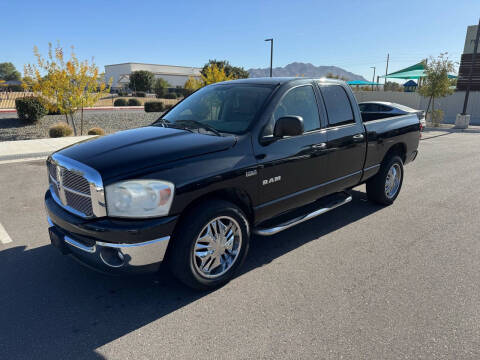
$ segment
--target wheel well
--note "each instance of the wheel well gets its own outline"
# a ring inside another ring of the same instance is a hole
[[[201,203],[208,200],[217,199],[228,201],[238,206],[244,213],[247,217],[247,219],[251,224],[253,220],[253,209],[250,197],[247,192],[241,189],[235,188],[227,188],[225,189],[217,190],[203,195],[199,197],[193,201],[183,210],[178,223],[180,223],[184,214],[188,213],[191,209],[197,206]]]
[[[383,161],[384,161],[392,156],[396,155],[400,156],[404,164],[406,160],[406,145],[403,143],[397,143],[390,148],[385,155]]]

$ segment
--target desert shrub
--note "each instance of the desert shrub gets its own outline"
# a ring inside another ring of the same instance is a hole
[[[49,136],[52,138],[56,138],[60,137],[71,136],[73,132],[73,130],[71,126],[64,122],[62,122],[54,125],[49,128]]]
[[[127,102],[126,99],[121,98],[114,100],[114,106],[127,106]]]
[[[146,97],[146,93],[144,92],[137,92],[136,91],[135,96],[140,97]]]
[[[166,93],[168,94],[164,94],[163,97],[165,99],[175,99],[177,98],[177,94],[175,93]]]
[[[25,97],[23,98],[19,98],[15,100],[15,105],[19,119],[24,120],[30,122],[35,122],[39,120],[47,114],[47,110],[40,99],[36,97]]]
[[[102,128],[98,127],[94,127],[90,129],[89,129],[87,133],[89,135],[105,135],[105,131]]]
[[[145,112],[162,112],[164,109],[164,105],[162,102],[156,101],[147,101],[149,102],[145,102],[144,107]]]
[[[128,106],[141,106],[141,102],[138,99],[132,98],[128,100],[127,105]]]

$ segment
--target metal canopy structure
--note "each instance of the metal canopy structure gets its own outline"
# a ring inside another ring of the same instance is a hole
[[[425,61],[421,61],[421,62],[395,72],[386,75],[380,77],[384,78],[407,79],[418,79],[422,78],[426,76],[425,71]],[[457,78],[457,76],[449,74],[448,77],[451,78]]]
[[[352,81],[347,81],[348,86],[349,85],[358,86],[374,86],[381,85],[383,84],[368,81],[360,80],[356,80]]]

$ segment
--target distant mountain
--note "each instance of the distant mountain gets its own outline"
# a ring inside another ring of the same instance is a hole
[[[289,64],[284,67],[277,67],[273,68],[273,76],[284,77],[294,77],[298,76],[309,77],[325,77],[329,73],[343,77],[349,80],[366,80],[363,76],[355,74],[336,66],[315,66],[309,63],[292,62],[294,63]],[[250,77],[269,77],[269,68],[260,68],[258,69],[250,69],[248,70]]]

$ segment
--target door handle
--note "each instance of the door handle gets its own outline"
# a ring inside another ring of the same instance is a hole
[[[364,135],[362,134],[357,134],[353,136],[353,139],[358,140],[360,140],[364,138]]]
[[[327,144],[325,143],[318,143],[320,144],[316,144],[312,145],[312,148],[317,150],[321,150],[326,148],[327,146]]]

